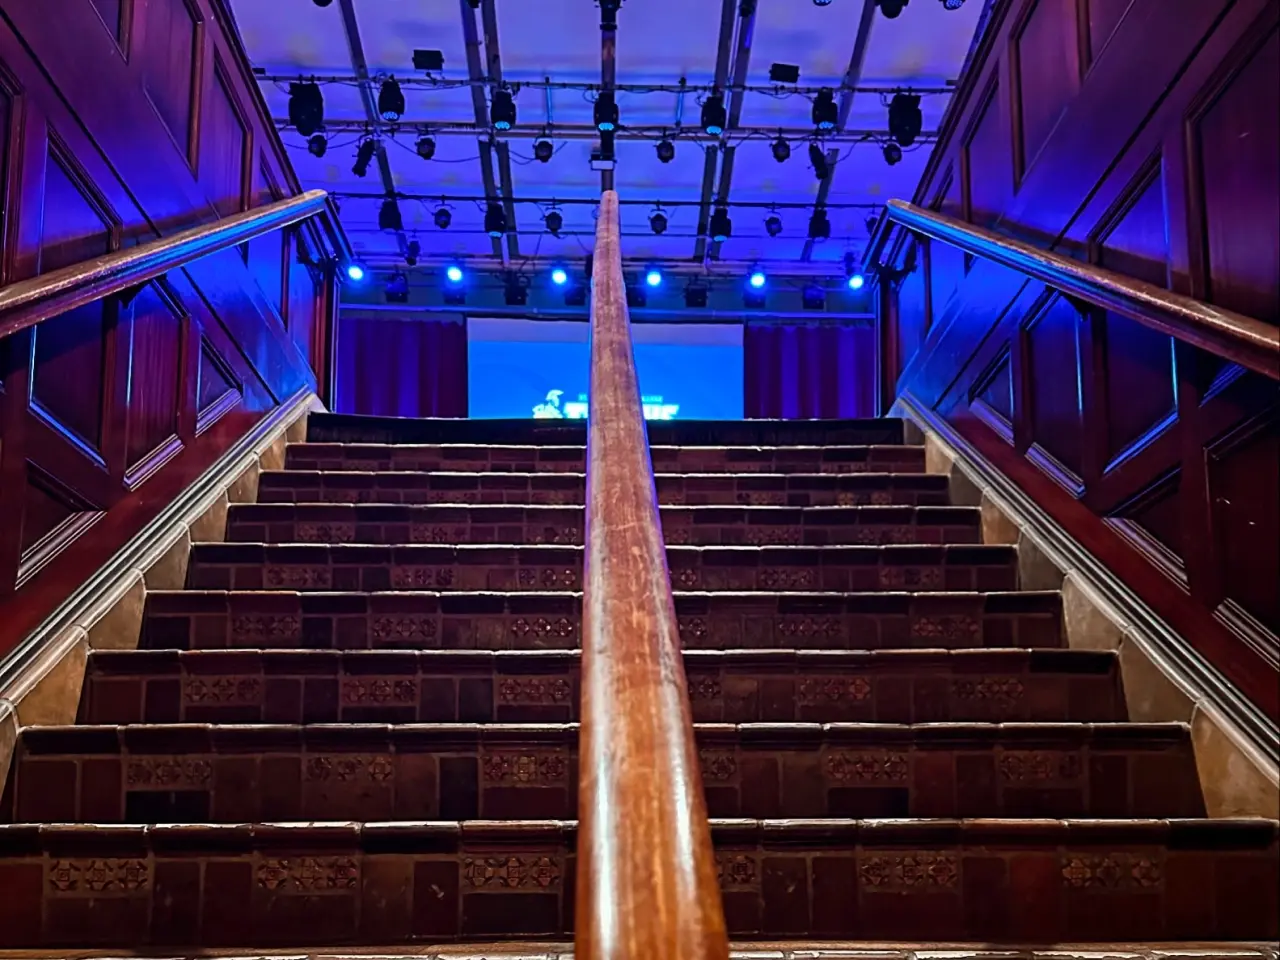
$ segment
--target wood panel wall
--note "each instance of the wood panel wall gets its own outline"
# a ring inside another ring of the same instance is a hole
[[[124,297],[97,302],[0,341],[0,657],[180,491],[270,410],[318,384],[333,304],[320,233],[306,223],[193,263]],[[300,192],[220,0],[0,0],[0,283],[15,282]]]
[[[1260,707],[1277,717],[1280,653],[1280,397],[1275,384],[1118,316],[1085,307],[1015,273],[899,231],[889,239],[890,262],[900,273],[882,315],[887,382],[943,418],[1119,575]],[[1280,0],[1003,0],[995,12],[976,69],[963,80],[914,202],[1276,324],[1280,313]]]

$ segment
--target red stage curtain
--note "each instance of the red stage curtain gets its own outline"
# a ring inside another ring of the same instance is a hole
[[[352,311],[340,315],[335,361],[337,367],[334,412],[403,417],[467,417],[467,343],[465,318],[418,313],[401,316]]]
[[[744,415],[750,419],[825,419],[875,417],[876,338],[874,329],[867,327],[803,324],[746,323],[744,334]]]

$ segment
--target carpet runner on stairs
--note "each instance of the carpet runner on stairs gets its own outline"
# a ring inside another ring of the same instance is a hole
[[[151,592],[138,650],[91,653],[77,726],[23,730],[0,810],[0,947],[293,947],[572,937],[585,434],[581,424],[383,420],[314,416],[308,442],[290,447],[284,471],[262,474],[258,503],[231,507],[225,543],[193,545],[186,591]],[[657,486],[727,921],[732,937],[1010,943],[1276,939],[1277,825],[1272,821],[1206,820],[1188,728],[1128,722],[1115,654],[1065,648],[1057,593],[1020,591],[1015,548],[983,544],[977,510],[950,505],[946,478],[925,474],[923,448],[904,445],[900,421],[651,424]]]

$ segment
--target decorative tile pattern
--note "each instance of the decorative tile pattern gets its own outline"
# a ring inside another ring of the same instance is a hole
[[[745,531],[743,542],[750,545],[797,545],[801,543],[803,531],[801,527],[794,525],[779,525],[775,526],[748,526]]]
[[[810,616],[780,617],[776,623],[776,631],[781,635],[787,637],[816,637],[837,638],[842,634],[843,626],[840,618],[836,617]]]
[[[418,682],[416,678],[349,676],[341,678],[340,697],[343,704],[350,705],[412,705],[417,702],[418,692]]]
[[[451,586],[454,581],[454,571],[451,567],[396,566],[391,569],[391,581],[393,588],[427,590]]]
[[[576,625],[565,617],[554,620],[543,618],[526,619],[518,617],[512,624],[511,630],[513,634],[524,637],[532,634],[539,637],[553,636],[563,638],[569,638],[576,635]]]
[[[811,706],[828,703],[853,701],[860,702],[868,699],[872,691],[872,684],[862,676],[847,677],[818,676],[804,678],[799,681],[797,691],[797,701],[800,705]]]
[[[704,676],[688,679],[688,690],[690,699],[694,701],[712,701],[720,698],[723,694],[721,681],[716,677],[708,677]]]
[[[498,685],[498,699],[501,704],[522,705],[548,705],[568,703],[571,699],[573,691],[570,682],[562,677],[508,677],[501,680]]]
[[[918,616],[911,620],[911,633],[913,637],[964,643],[977,643],[981,635],[981,624],[979,618],[968,616]]]
[[[907,756],[898,753],[878,752],[857,753],[833,751],[826,755],[825,766],[828,778],[838,782],[875,783],[880,782],[906,782],[910,767]]]
[[[275,565],[266,565],[263,574],[264,582],[268,587],[290,589],[324,589],[332,586],[332,569],[327,566]]]
[[[1013,707],[1022,700],[1025,688],[1021,680],[1016,677],[983,677],[972,679],[957,679],[952,681],[952,692],[958,700],[969,702],[979,701],[1005,707]]]
[[[294,858],[264,858],[258,865],[256,873],[258,887],[281,894],[310,894],[350,890],[359,888],[360,878],[359,862],[349,857],[313,857],[302,856]]]
[[[811,568],[765,568],[760,571],[758,581],[761,588],[777,590],[794,589],[805,589],[813,587],[816,581],[815,571]]]
[[[692,617],[690,618],[678,618],[678,628],[681,638],[687,641],[702,641],[707,635],[707,624],[703,618]]]
[[[1127,889],[1153,889],[1163,885],[1163,865],[1158,857],[1133,853],[1112,853],[1091,855],[1073,855],[1062,858],[1061,874],[1065,885],[1072,888],[1098,890]]]
[[[923,888],[954,888],[958,886],[960,872],[957,858],[951,854],[911,853],[910,854],[887,856],[873,855],[861,857],[859,861],[859,880],[863,887],[885,892],[917,891]]]
[[[704,781],[727,781],[733,779],[737,774],[736,756],[733,751],[705,750],[699,752],[700,765]]]
[[[177,790],[182,789],[202,789],[208,787],[212,779],[212,764],[206,759],[166,756],[154,757],[129,757],[126,764],[125,781],[129,789]]]
[[[270,641],[277,641],[298,636],[300,631],[300,619],[295,616],[245,615],[231,618],[230,634],[234,644],[246,646],[264,645],[274,645]]]
[[[698,571],[691,568],[683,568],[676,574],[675,579],[679,587],[686,589],[692,589],[698,585],[700,580]]]
[[[481,890],[538,889],[544,890],[560,887],[563,876],[563,867],[558,859],[550,856],[512,856],[465,858],[463,862],[463,879],[468,886]]]
[[[429,543],[434,544],[455,543],[462,539],[459,532],[452,533],[443,527],[414,524],[410,530],[410,539],[412,543]]]
[[[311,543],[351,543],[355,541],[355,523],[322,523],[302,522],[296,525],[296,535],[298,542]]]
[[[374,619],[371,625],[371,638],[375,645],[388,643],[403,644],[429,641],[435,638],[437,631],[437,625],[434,617],[406,616],[397,617],[379,617]]]
[[[941,589],[943,582],[942,570],[937,567],[914,567],[887,566],[879,568],[878,576],[881,589],[933,590]]]
[[[717,877],[720,887],[724,889],[757,887],[759,883],[759,873],[756,858],[750,855],[729,853],[716,853],[715,857]]]
[[[252,676],[246,677],[221,676],[217,677],[188,677],[182,685],[184,705],[211,705],[244,706],[257,705],[261,700],[263,686],[261,678]]]
[[[1060,751],[1026,751],[1006,750],[1001,753],[997,765],[1002,781],[1014,782],[1077,781],[1084,774],[1080,754]]]
[[[367,755],[339,754],[334,755],[318,755],[307,758],[304,769],[306,781],[329,781],[350,782],[354,781],[383,782],[393,779],[396,767],[389,755]]]
[[[559,753],[525,753],[492,751],[485,754],[482,759],[482,774],[485,784],[562,785],[567,781],[568,765],[566,757]]]
[[[57,859],[47,866],[47,889],[52,897],[116,897],[132,895],[147,889],[150,883],[149,866],[145,860],[131,858]]]
[[[539,579],[542,587],[549,589],[577,589],[578,575],[576,569],[546,568],[541,571]]]

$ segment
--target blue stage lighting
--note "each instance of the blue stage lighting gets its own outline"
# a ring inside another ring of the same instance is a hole
[[[554,268],[551,274],[552,282],[557,285],[563,285],[567,282],[568,278],[567,272],[562,268]]]
[[[352,281],[359,282],[365,279],[366,272],[363,266],[357,263],[349,263],[346,268],[347,277]]]
[[[656,269],[650,269],[646,274],[645,280],[647,285],[651,287],[656,287],[662,284],[662,275],[660,271]]]
[[[455,284],[461,283],[463,279],[463,271],[459,266],[451,265],[446,269],[446,277],[449,282]]]
[[[864,284],[864,277],[860,274],[853,274],[848,278],[847,283],[848,287],[853,290],[858,290],[862,288]]]
[[[758,289],[763,288],[766,282],[765,274],[761,271],[757,270],[751,273],[749,277],[749,285],[753,288]]]

